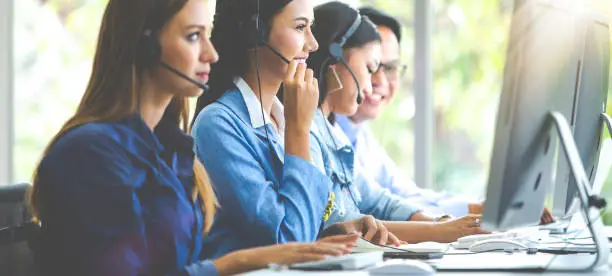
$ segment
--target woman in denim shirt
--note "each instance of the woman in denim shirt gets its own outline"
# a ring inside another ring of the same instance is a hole
[[[235,250],[257,246],[294,241],[309,242],[319,238],[329,199],[329,178],[312,164],[310,153],[310,130],[313,114],[317,110],[318,86],[312,70],[305,68],[305,59],[319,47],[311,32],[313,21],[313,7],[310,0],[262,0],[258,11],[256,0],[225,0],[217,2],[213,33],[211,39],[222,57],[211,69],[211,91],[199,98],[192,133],[195,139],[195,152],[208,171],[221,206],[210,234],[205,240],[203,257],[214,258]],[[280,102],[276,96],[281,86],[284,91],[284,103]],[[363,225],[361,219],[343,224]]]
[[[210,67],[219,57],[205,34],[211,25],[206,0],[143,0],[139,1],[109,0],[103,19],[90,82],[76,113],[69,119],[47,148],[34,177],[31,198],[32,209],[41,227],[33,243],[36,267],[40,275],[227,275],[264,267],[270,263],[288,264],[322,259],[327,255],[337,255],[347,252],[347,245],[354,237],[336,237],[325,240],[337,244],[291,244],[239,251],[214,260],[200,260],[203,236],[211,227],[216,207],[216,200],[202,165],[194,160],[192,138],[179,128],[179,121],[187,122],[187,98],[199,95],[203,89],[159,66],[162,62],[205,84]]]
[[[375,27],[367,17],[361,17],[360,23],[353,34],[348,37],[342,48],[342,56],[346,61],[346,65],[331,56],[329,45],[340,40],[359,16],[358,11],[341,2],[331,2],[315,7],[315,16],[317,24],[313,31],[322,48],[310,57],[308,64],[314,68],[320,84],[320,111],[315,116],[312,131],[315,142],[311,147],[314,162],[320,166],[332,180],[335,202],[328,224],[354,219],[364,214],[373,216],[378,219],[377,224],[386,227],[392,234],[375,241],[382,243],[390,242],[397,243],[397,238],[409,242],[434,241],[449,242],[466,235],[482,233],[477,222],[480,216],[467,216],[459,219],[441,223],[417,209],[407,201],[391,194],[388,190],[370,185],[368,181],[373,181],[360,172],[360,168],[354,168],[354,152],[349,140],[334,121],[334,113],[350,116],[356,112],[358,93],[371,93],[371,76],[378,73],[380,56],[380,37]],[[365,233],[368,240],[374,237]],[[349,72],[348,68],[352,69],[354,76]]]

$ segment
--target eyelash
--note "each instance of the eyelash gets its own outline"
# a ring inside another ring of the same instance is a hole
[[[304,24],[300,25],[299,25],[295,28],[298,30],[303,31],[307,26]]]
[[[193,42],[197,42],[195,41],[199,40],[201,34],[198,30],[198,32],[195,32],[190,34],[186,37],[188,41]],[[197,36],[194,40],[193,38],[194,34],[196,36]]]

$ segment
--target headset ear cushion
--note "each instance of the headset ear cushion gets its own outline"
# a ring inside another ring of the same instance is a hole
[[[160,60],[161,52],[161,46],[157,40],[150,34],[143,35],[139,44],[139,49],[140,51],[138,57],[138,64],[143,67],[149,68],[156,64]]]
[[[268,37],[268,29],[267,25],[263,23],[260,19],[258,19],[259,21],[258,44],[259,46],[264,45],[262,44],[267,43]]]
[[[334,58],[336,62],[340,61],[343,57],[343,53],[342,48],[339,44],[335,42],[329,45],[329,51],[330,55]]]
[[[246,38],[248,43],[248,47],[251,48],[262,46],[267,42],[268,33],[267,27],[262,21],[255,16],[253,16],[250,22],[243,27],[243,32]]]

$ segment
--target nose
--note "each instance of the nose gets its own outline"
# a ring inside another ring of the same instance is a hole
[[[214,46],[211,41],[208,38],[204,40],[203,49],[202,47],[200,59],[203,63],[215,63],[219,60],[219,56]]]
[[[367,78],[365,79],[367,80],[363,81],[362,88],[364,94],[367,95],[371,95],[373,91],[373,84],[371,80],[373,78]],[[361,93],[361,92],[362,91],[358,92]]]
[[[372,75],[371,79],[372,85],[373,88],[382,87],[386,86],[388,84],[383,68],[382,68],[376,72],[376,73]]]
[[[317,41],[312,32],[313,31],[309,31],[307,36],[305,45],[306,49],[304,49],[308,52],[314,52],[318,50],[319,46],[318,42]]]

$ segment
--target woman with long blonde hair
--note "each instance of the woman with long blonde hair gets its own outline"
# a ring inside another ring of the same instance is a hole
[[[207,0],[110,0],[104,14],[89,84],[74,116],[68,120],[46,149],[34,176],[31,203],[32,211],[42,227],[34,243],[36,267],[41,275],[161,275],[181,274],[221,275],[238,273],[263,267],[270,263],[286,264],[323,259],[325,255],[345,254],[357,236],[332,237],[315,244],[290,244],[237,251],[213,261],[201,261],[202,238],[211,227],[217,203],[205,170],[194,158],[192,139],[185,133],[188,120],[187,98],[200,95],[207,80],[211,63],[218,61],[218,55],[207,36],[211,23]],[[185,75],[181,77],[173,69]]]

